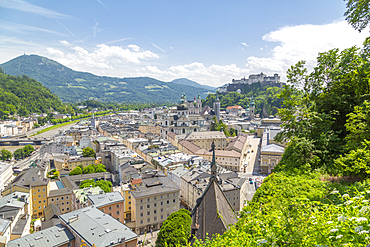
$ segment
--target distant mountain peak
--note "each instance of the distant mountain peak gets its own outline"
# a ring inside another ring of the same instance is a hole
[[[0,65],[7,74],[16,76],[23,74],[38,81],[48,88],[62,100],[68,102],[77,102],[92,99],[107,102],[139,102],[174,103],[179,100],[183,92],[191,98],[200,94],[202,98],[206,97],[210,91],[214,91],[214,88],[200,84],[185,78],[178,79],[171,82],[166,82],[148,77],[126,77],[122,78],[94,75],[90,73],[75,71],[55,61],[48,58],[32,54],[33,55],[22,55]]]

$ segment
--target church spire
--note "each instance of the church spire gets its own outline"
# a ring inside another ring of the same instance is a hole
[[[215,159],[216,161],[215,156],[215,145],[213,140],[211,147],[212,147],[213,157],[212,156],[211,170],[211,180],[213,179],[217,180],[217,169]]]

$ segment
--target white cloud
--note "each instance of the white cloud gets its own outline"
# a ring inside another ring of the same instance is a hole
[[[59,42],[66,46],[70,46],[70,43],[67,41],[63,40],[59,40]]]
[[[247,59],[246,67],[253,73],[261,72],[268,73],[280,73],[284,77],[281,79],[285,80],[285,73],[288,68],[296,63],[300,60],[305,60],[308,68],[311,69],[316,65],[316,59],[319,52],[325,52],[334,48],[338,48],[341,50],[356,45],[361,46],[368,34],[364,33],[359,33],[352,28],[346,21],[339,21],[328,24],[320,25],[312,25],[310,24],[284,27],[278,30],[270,32],[262,37],[263,40],[267,42],[275,42],[279,43],[270,52],[271,56],[267,57],[258,57],[252,56]]]
[[[243,42],[241,42],[242,45],[246,47],[249,47],[249,45]]]
[[[88,71],[94,73],[101,74],[101,70],[96,73],[95,69],[119,70],[122,66],[126,66],[129,64],[140,64],[141,60],[146,60],[154,58],[159,58],[158,55],[150,51],[144,50],[135,45],[129,45],[126,49],[118,46],[109,46],[105,44],[101,44],[96,46],[92,52],[89,51],[79,46],[72,47],[66,53],[52,48],[47,48],[47,53],[52,58],[66,66],[70,67],[76,70]],[[112,71],[106,71],[103,73],[112,74]]]
[[[68,15],[62,14],[52,10],[37,6],[22,0],[0,0],[0,7],[12,9],[15,9],[21,11],[32,13],[46,17],[51,18],[57,18],[59,19],[69,17]]]

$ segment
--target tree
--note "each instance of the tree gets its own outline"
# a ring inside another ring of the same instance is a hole
[[[347,123],[345,125],[346,129],[349,133],[346,137],[346,145],[349,150],[353,150],[358,148],[359,144],[366,140],[370,140],[370,101],[365,100],[362,106],[356,106],[353,112],[347,115],[348,117]]]
[[[370,18],[370,1],[368,0],[348,0],[347,5],[347,10],[344,15],[345,15],[347,22],[352,25],[352,27],[360,32],[365,28],[368,26]]]
[[[105,165],[101,164],[97,164],[99,165],[96,165],[95,172],[96,173],[102,172],[106,172],[106,168]]]
[[[14,155],[15,159],[23,159],[21,158],[25,157],[24,150],[25,149],[22,148],[18,149],[14,151]]]
[[[82,188],[80,189],[84,188],[91,187],[89,186],[95,187],[95,183],[94,179],[86,179],[88,180],[83,180],[80,184],[79,188]]]
[[[77,167],[70,172],[69,175],[70,176],[77,175],[81,175],[82,174],[82,170],[79,166]]]
[[[157,119],[158,115],[157,117],[157,113],[154,114],[154,119]]]
[[[112,183],[110,181],[100,180],[98,181],[97,181],[95,185],[99,187],[106,193],[108,193],[112,191]]]
[[[10,151],[3,149],[2,148],[0,153],[1,153],[0,159],[4,161],[6,160],[10,160],[13,156],[13,155]]]
[[[31,145],[30,144],[26,145],[23,149],[24,151],[24,155],[27,156],[31,154],[33,151],[34,153],[34,147]]]
[[[211,123],[210,128],[211,131],[217,131],[218,122],[216,116],[214,116]]]
[[[83,170],[83,173],[86,174],[90,174],[95,172],[95,165],[90,165],[86,166]]]
[[[362,178],[370,178],[370,141],[365,140],[360,148],[355,149],[357,150],[352,150],[348,153],[342,156],[335,160],[335,164],[336,168],[340,170],[343,175],[351,175],[358,176]]]
[[[96,156],[94,149],[91,148],[91,147],[87,147],[83,149],[83,157],[94,157],[95,159],[95,154]]]
[[[186,246],[190,237],[192,220],[190,216],[190,212],[184,209],[180,209],[179,211],[173,213],[164,221],[157,238],[156,242],[156,246],[160,247],[169,246],[167,247],[178,246]]]

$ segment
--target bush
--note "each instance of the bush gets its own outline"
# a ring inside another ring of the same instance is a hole
[[[80,167],[76,167],[76,168],[72,170],[69,174],[69,176],[77,175],[81,175],[82,173],[82,169]]]

